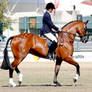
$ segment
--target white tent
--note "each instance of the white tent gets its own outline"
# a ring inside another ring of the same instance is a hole
[[[89,5],[81,3],[82,2],[86,0],[60,0],[60,4],[57,10],[58,11],[69,11],[73,10],[73,6],[75,5],[76,7],[76,11],[79,11],[77,12],[83,15],[83,16],[87,16],[92,15],[92,5]]]
[[[80,3],[77,9],[81,12],[79,13],[82,14],[84,16],[88,16],[92,15],[92,5],[88,5]]]

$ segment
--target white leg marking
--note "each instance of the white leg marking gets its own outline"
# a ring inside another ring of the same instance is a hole
[[[19,78],[19,82],[22,82],[23,76],[23,74],[19,73],[18,74]]]
[[[10,86],[15,87],[16,87],[16,85],[13,81],[13,78],[10,78],[9,81]]]

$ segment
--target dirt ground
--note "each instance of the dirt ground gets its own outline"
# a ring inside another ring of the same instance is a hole
[[[75,67],[69,64],[68,64],[65,62],[62,63],[60,71],[58,77],[58,81],[63,85],[59,87],[56,87],[53,83],[54,69],[55,63],[53,62],[22,62],[19,66],[19,68],[23,75],[23,81],[21,86],[19,87],[20,86],[14,87],[16,88],[9,87],[8,80],[8,70],[0,70],[0,92],[92,92],[92,62],[79,62],[81,73],[81,75],[77,83],[76,84],[75,86],[73,83],[73,78],[75,75]],[[15,71],[14,73],[14,82],[18,85],[18,77]]]

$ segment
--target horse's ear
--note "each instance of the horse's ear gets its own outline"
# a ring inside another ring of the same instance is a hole
[[[84,23],[87,24],[89,20],[88,20]]]

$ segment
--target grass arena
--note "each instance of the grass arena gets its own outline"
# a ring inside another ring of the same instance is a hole
[[[58,77],[59,82],[63,85],[62,86],[58,86],[56,87],[53,83],[54,70],[55,62],[52,62],[48,61],[46,62],[22,62],[19,66],[20,69],[22,74],[23,74],[23,81],[21,86],[19,88],[18,83],[18,81],[17,83],[18,77],[17,75],[14,71],[14,81],[17,85],[18,86],[14,88],[10,87],[9,88],[8,80],[9,76],[8,78],[8,71],[6,70],[0,70],[0,92],[13,92],[11,91],[16,92],[92,92],[92,62],[79,62],[81,75],[80,75],[79,79],[75,85],[73,83],[73,78],[75,75],[75,67],[65,62],[62,62],[60,70]]]

